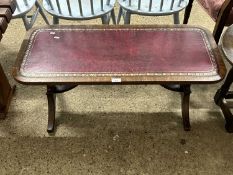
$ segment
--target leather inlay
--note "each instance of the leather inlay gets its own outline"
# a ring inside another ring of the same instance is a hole
[[[115,29],[39,29],[34,32],[30,38],[30,42],[23,60],[20,71],[22,75],[35,77],[52,76],[97,76],[128,75],[165,75],[169,74],[174,75],[193,75],[197,76],[206,75],[217,75],[217,68],[211,48],[208,43],[206,34],[202,29],[196,28],[153,28],[139,29],[135,28],[125,29]]]

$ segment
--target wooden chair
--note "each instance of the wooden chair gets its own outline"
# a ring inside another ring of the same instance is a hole
[[[23,21],[25,26],[26,30],[29,30],[33,25],[34,24],[39,13],[41,14],[44,20],[48,25],[49,23],[43,11],[41,6],[40,5],[37,0],[16,0],[16,9],[14,13],[13,14],[13,18],[22,18]],[[36,8],[35,12],[30,16],[26,14],[31,11],[34,8],[32,7],[36,7]]]
[[[90,19],[101,18],[103,24],[109,24],[110,20],[110,17],[112,17],[113,23],[116,24],[114,9],[115,0],[61,0],[63,1],[55,0],[43,0],[43,5],[47,12],[53,16],[53,24],[58,24],[59,22],[59,18],[69,20],[86,20]]]
[[[206,11],[212,18],[216,23],[213,32],[213,34],[216,42],[218,43],[219,40],[224,27],[225,26],[229,26],[227,25],[233,24],[233,11],[232,9],[233,5],[233,1],[231,0],[198,0],[199,4],[204,7],[204,8]],[[188,23],[188,20],[191,12],[193,0],[190,0],[188,5],[185,11],[184,19],[183,23],[186,24]]]
[[[118,24],[120,21],[121,16],[123,15],[124,20],[124,24],[130,24],[130,20],[131,14],[143,15],[148,16],[158,16],[173,15],[175,24],[179,24],[179,11],[180,11],[185,8],[188,4],[189,0],[119,0],[120,7],[117,22]]]

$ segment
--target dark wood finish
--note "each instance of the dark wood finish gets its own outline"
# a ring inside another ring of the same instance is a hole
[[[9,23],[12,17],[12,13],[10,9],[8,8],[0,8],[0,17],[5,17],[8,23]]]
[[[0,0],[0,8],[10,8],[10,9],[12,13],[13,14],[16,8],[16,0]]]
[[[213,32],[214,37],[216,42],[218,43],[222,33],[223,29],[226,24],[227,20],[231,10],[232,10],[233,5],[233,1],[231,0],[225,0],[219,12]],[[187,24],[188,22],[189,17],[191,12],[193,0],[190,0],[188,5],[185,11],[183,24]]]
[[[221,109],[224,115],[225,119],[226,122],[225,127],[227,131],[233,133],[233,116],[229,106],[227,102],[227,99],[233,99],[232,92],[233,94],[233,92],[229,90],[233,80],[233,68],[231,68],[227,75],[227,76],[224,83],[221,87],[216,93],[214,98],[215,102]],[[220,45],[225,56],[229,63],[233,66],[233,26],[230,26],[223,35],[221,45]]]
[[[5,17],[0,17],[0,29],[2,33],[5,33],[6,30],[8,25],[7,21]]]
[[[15,80],[23,84],[34,85],[47,85],[48,111],[48,133],[54,130],[56,106],[56,93],[61,93],[71,89],[77,85],[86,84],[110,84],[114,85],[133,84],[161,84],[166,88],[181,93],[182,101],[182,115],[184,127],[186,131],[190,130],[189,113],[189,108],[190,88],[191,84],[204,84],[218,82],[224,78],[226,70],[221,55],[211,33],[199,27],[192,27],[185,25],[174,26],[157,25],[153,26],[51,26],[35,29],[29,32],[23,42],[13,69],[13,75]],[[170,84],[178,84],[174,88]],[[93,44],[93,39],[99,42]]]
[[[193,1],[194,0],[189,0],[189,3],[185,10],[183,22],[183,24],[187,24],[188,23],[188,19],[189,19],[192,7]]]
[[[15,88],[15,86],[11,87],[8,81],[6,76],[5,75],[1,65],[0,66],[0,85],[1,89],[0,94],[0,118],[5,118],[8,111],[8,110],[12,96],[14,92]]]
[[[5,118],[7,114],[12,96],[15,90],[15,86],[11,87],[5,74],[2,68],[1,63],[0,65],[0,106],[0,118]],[[14,11],[16,7],[16,1],[14,0],[1,0],[0,3],[0,41],[2,38],[2,34],[5,32],[8,25],[7,23],[9,23],[11,18],[12,18],[12,14]]]

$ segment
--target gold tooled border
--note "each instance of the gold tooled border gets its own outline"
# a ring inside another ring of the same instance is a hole
[[[99,77],[104,76],[102,77],[124,76],[178,76],[213,76],[218,75],[217,70],[217,66],[213,52],[207,38],[207,34],[202,29],[198,28],[181,28],[177,27],[171,28],[159,27],[161,28],[118,28],[96,29],[44,29],[38,29],[33,32],[29,40],[29,44],[28,44],[20,69],[21,76],[22,75],[26,77]],[[142,73],[126,73],[120,72],[116,73],[110,72],[103,72],[99,73],[93,72],[55,72],[51,73],[51,72],[29,73],[25,71],[25,66],[27,65],[27,61],[30,56],[32,48],[33,48],[36,36],[41,32],[54,31],[91,31],[89,32],[96,31],[107,31],[105,30],[117,31],[121,30],[125,31],[130,30],[139,31],[137,30],[150,31],[190,31],[199,32],[201,35],[204,43],[212,65],[212,69],[208,71],[188,72],[164,72]]]

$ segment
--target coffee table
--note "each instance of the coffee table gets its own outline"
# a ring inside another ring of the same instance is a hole
[[[79,85],[102,85],[109,84],[114,85],[135,84],[159,84],[168,89],[181,93],[182,101],[181,107],[184,129],[190,131],[189,112],[189,108],[190,88],[191,84],[206,84],[218,82],[223,79],[226,71],[220,52],[210,32],[202,28],[184,25],[155,25],[151,26],[51,26],[33,29],[27,35],[21,46],[13,71],[13,75],[16,81],[23,84],[30,85],[43,85],[47,86],[48,109],[48,125],[47,132],[53,132],[55,120],[56,93],[61,93],[71,89]]]

